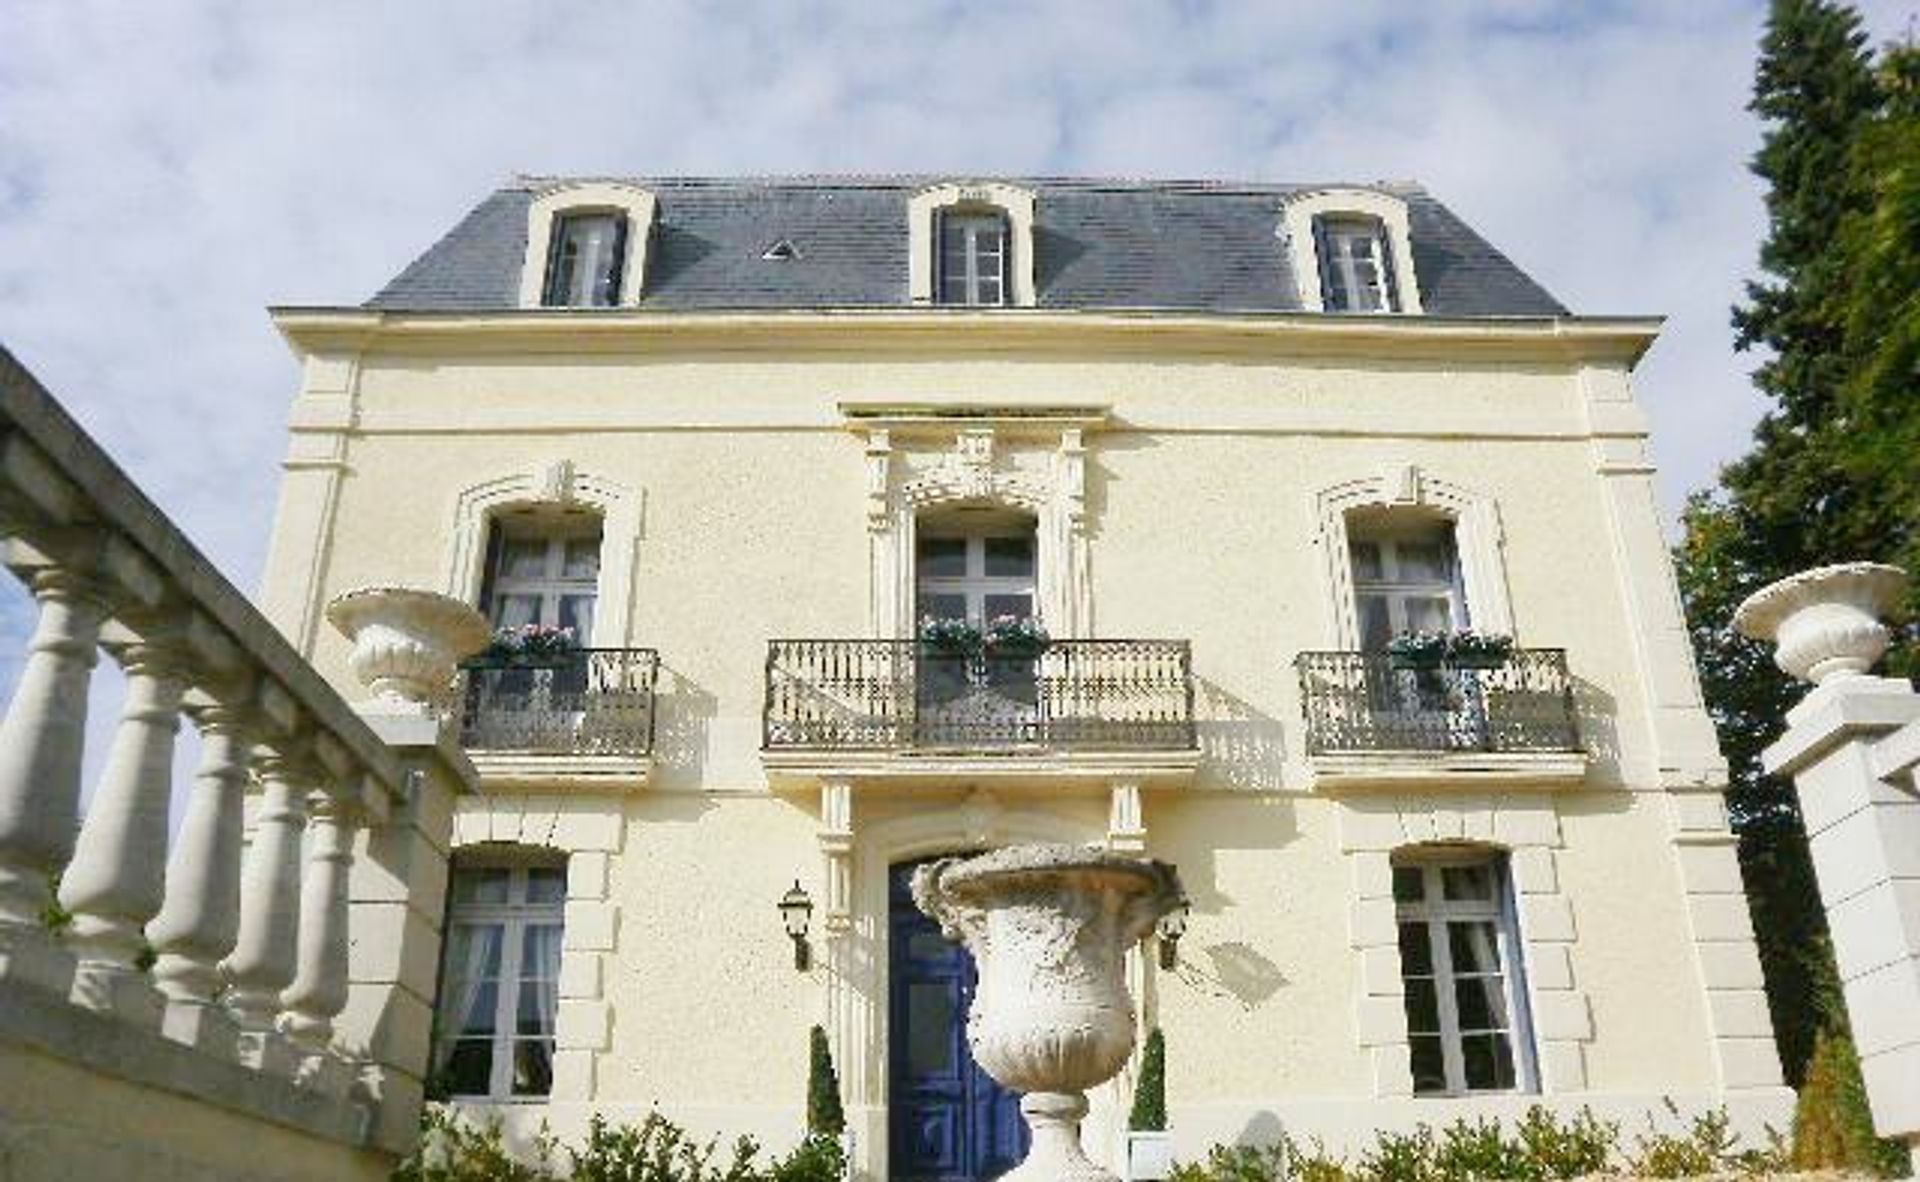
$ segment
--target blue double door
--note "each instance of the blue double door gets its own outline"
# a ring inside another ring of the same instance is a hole
[[[893,866],[890,877],[889,1172],[894,1182],[984,1182],[1006,1172],[1026,1155],[1028,1134],[1015,1094],[1002,1088],[974,1063],[965,1039],[965,1019],[978,982],[973,961],[962,945],[944,939],[935,923],[920,912],[912,900],[909,886],[914,864]]]

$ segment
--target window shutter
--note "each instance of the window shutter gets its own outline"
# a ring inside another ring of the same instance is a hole
[[[1401,306],[1397,286],[1397,266],[1385,225],[1376,219],[1374,223],[1375,247],[1383,282],[1386,311],[1398,312]]]
[[[1344,311],[1348,305],[1347,293],[1335,283],[1336,272],[1332,261],[1332,240],[1325,218],[1316,217],[1313,222],[1313,235],[1321,288],[1323,311]]]

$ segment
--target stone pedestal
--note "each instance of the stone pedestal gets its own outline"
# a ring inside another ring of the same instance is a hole
[[[1003,1177],[1009,1182],[1112,1181],[1116,1176],[1090,1162],[1081,1145],[1080,1124],[1088,1109],[1085,1092],[1113,1077],[1125,1064],[1135,1042],[1136,1018],[1123,973],[1124,953],[1152,931],[1157,920],[1180,903],[1183,894],[1172,867],[1090,847],[1030,844],[967,859],[943,859],[918,869],[912,882],[915,901],[952,938],[964,941],[979,967],[979,985],[967,1022],[968,1042],[979,1065],[1001,1085],[1024,1094],[1020,1107],[1033,1133],[1027,1160]]]

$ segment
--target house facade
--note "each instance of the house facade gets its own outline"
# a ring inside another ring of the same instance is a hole
[[[1686,647],[1632,375],[1659,321],[1572,314],[1420,187],[921,178],[756,180],[521,178],[491,195],[364,306],[275,309],[275,321],[303,364],[262,609],[336,686],[356,685],[324,605],[363,585],[426,587],[470,602],[512,638],[470,663],[449,711],[482,790],[459,799],[436,1013],[418,1016],[441,1094],[571,1138],[594,1112],[634,1120],[654,1106],[699,1131],[790,1142],[802,1124],[809,1027],[828,1031],[861,1171],[875,1178],[988,1178],[1019,1157],[1015,1102],[970,1064],[962,1031],[972,966],[906,899],[904,873],[928,857],[1033,840],[1096,843],[1177,864],[1190,904],[1129,959],[1142,1022],[1164,1031],[1176,1151],[1286,1133],[1351,1146],[1378,1128],[1549,1105],[1642,1123],[1723,1106],[1748,1133],[1789,1115],[1721,791],[1725,775]],[[1117,1153],[1133,1071],[1095,1095],[1087,1143]]]

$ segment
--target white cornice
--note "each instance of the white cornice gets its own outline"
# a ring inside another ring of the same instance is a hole
[[[631,310],[529,310],[474,312],[409,312],[317,307],[283,307],[270,310],[276,327],[298,353],[339,351],[606,352],[723,346],[731,353],[903,350],[1077,352],[1092,349],[1143,354],[1478,357],[1568,363],[1594,361],[1635,364],[1656,339],[1664,320],[1657,317],[1462,318],[1274,313],[1233,315],[1174,312],[1084,312],[1024,309],[978,311],[867,309],[735,312]]]

